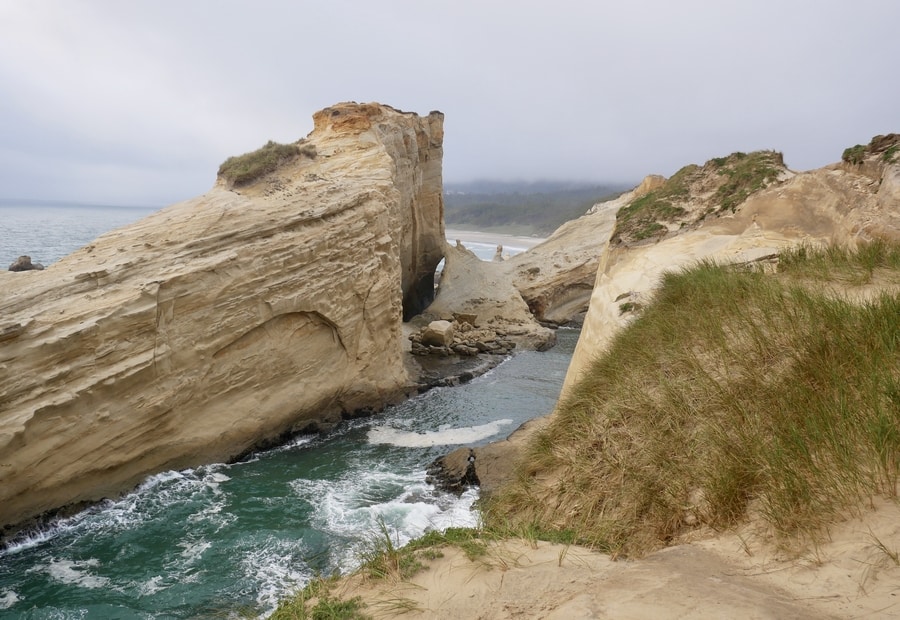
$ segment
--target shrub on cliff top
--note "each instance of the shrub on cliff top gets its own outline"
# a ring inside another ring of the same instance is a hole
[[[866,149],[865,145],[858,144],[854,146],[846,148],[842,154],[842,161],[855,165],[861,164],[864,158]]]
[[[732,212],[752,194],[776,182],[784,167],[782,154],[774,151],[758,151],[750,153],[736,152],[726,157],[710,159],[704,166],[688,165],[678,171],[660,187],[633,201],[618,212],[615,232],[612,239],[616,242],[638,241],[666,234],[669,230],[693,223],[707,214],[726,211]],[[712,198],[707,196],[715,188]]]
[[[274,171],[303,152],[309,154],[309,147],[303,150],[298,143],[282,144],[270,140],[262,148],[242,155],[230,157],[219,166],[218,175],[236,186],[246,185]],[[314,156],[314,148],[310,156]]]
[[[617,213],[616,231],[613,236],[614,241],[630,240],[639,241],[667,232],[667,227],[660,222],[670,222],[685,214],[685,210],[676,203],[686,201],[690,196],[690,184],[696,177],[701,167],[692,164],[682,168],[677,172],[660,187],[631,202]]]
[[[834,247],[819,251],[805,247],[781,256],[778,274],[705,263],[680,273],[666,274],[653,302],[619,333],[605,354],[594,361],[531,446],[519,478],[485,507],[486,523],[520,524],[575,531],[578,540],[610,552],[639,555],[668,543],[680,533],[702,523],[717,528],[730,526],[752,513],[783,541],[816,542],[827,534],[827,526],[865,503],[873,493],[896,497],[900,466],[900,298],[896,291],[862,301],[837,295],[835,290],[879,284],[900,287],[900,245],[875,242],[853,252]]]
[[[766,187],[777,180],[784,168],[783,154],[773,151],[757,151],[749,154],[737,152],[725,158],[717,158],[710,161],[718,168],[718,173],[728,178],[716,191],[715,199],[719,204],[720,211],[733,211],[752,194]]]
[[[857,144],[844,150],[842,154],[842,161],[854,165],[860,165],[867,157],[878,156],[881,162],[889,164],[894,163],[898,160],[898,151],[900,151],[900,134],[893,134],[878,135],[873,137],[870,141],[868,145]]]

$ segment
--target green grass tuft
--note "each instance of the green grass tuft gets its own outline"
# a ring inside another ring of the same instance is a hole
[[[735,153],[728,157],[713,160],[719,168],[718,173],[728,178],[716,191],[715,199],[720,206],[720,211],[728,211],[732,212],[752,194],[776,182],[784,167],[783,157],[781,153],[770,151],[759,151],[748,154]]]
[[[697,176],[701,168],[696,165],[692,164],[682,168],[666,181],[663,186],[651,191],[619,210],[613,239],[639,241],[663,234],[669,229],[660,222],[670,222],[685,214],[685,209],[677,204],[688,199],[690,195],[690,184]]]
[[[807,247],[784,253],[777,274],[704,262],[683,272],[666,274],[654,299],[614,340],[606,354],[596,359],[559,407],[549,427],[534,440],[518,480],[493,499],[485,511],[486,527],[533,528],[577,533],[577,540],[610,552],[639,555],[665,545],[683,531],[699,524],[726,529],[752,514],[763,520],[781,541],[818,542],[833,523],[877,493],[895,497],[900,468],[900,274],[900,246],[878,240],[855,250]],[[896,291],[852,299],[836,294],[835,280],[861,286],[886,282]]]
[[[866,152],[866,145],[857,144],[852,147],[849,147],[844,150],[842,154],[842,161],[855,165],[862,163]]]
[[[292,596],[281,601],[276,609],[269,618],[273,620],[365,620],[371,617],[363,612],[365,605],[360,597],[356,597],[344,600],[333,594],[332,590],[336,584],[336,579],[314,579],[304,589]]]
[[[288,144],[280,144],[270,140],[261,148],[243,155],[230,157],[220,165],[218,176],[224,178],[234,186],[241,186],[251,183],[276,170],[302,153],[310,157],[315,157],[315,148],[310,144],[302,146],[298,143]]]

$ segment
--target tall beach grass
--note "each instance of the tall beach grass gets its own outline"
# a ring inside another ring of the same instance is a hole
[[[533,441],[517,480],[485,506],[486,524],[572,531],[579,541],[616,554],[640,555],[668,543],[685,530],[701,526],[724,529],[752,516],[788,547],[817,542],[827,534],[828,525],[865,506],[874,494],[896,497],[900,454],[900,245],[877,240],[854,249],[802,247],[781,255],[776,275],[752,268],[701,263],[682,272],[666,274],[654,299],[593,364],[557,410],[549,427]]]

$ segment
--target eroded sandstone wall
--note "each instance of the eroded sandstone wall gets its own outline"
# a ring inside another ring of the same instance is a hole
[[[589,308],[564,384],[561,399],[565,396],[593,359],[605,351],[613,337],[649,302],[662,274],[666,271],[685,267],[704,259],[727,263],[753,262],[775,256],[782,248],[802,243],[819,244],[833,241],[852,244],[859,240],[879,236],[900,238],[900,202],[895,191],[900,165],[879,165],[877,176],[837,165],[792,175],[781,184],[752,194],[734,213],[710,219],[675,235],[634,245],[616,244],[607,238],[602,246]]]
[[[41,272],[0,273],[0,475],[0,525],[7,525],[73,502],[95,500],[130,487],[151,472],[228,459],[282,433],[332,423],[359,409],[375,409],[401,397],[409,382],[402,361],[401,318],[406,304],[428,303],[428,288],[444,242],[441,177],[443,115],[435,112],[424,118],[376,104],[341,104],[317,113],[306,152],[257,182],[234,189],[221,179],[207,194],[169,207],[128,227],[113,231]]]

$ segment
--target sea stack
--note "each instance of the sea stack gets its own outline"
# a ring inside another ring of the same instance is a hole
[[[202,196],[170,206],[134,224],[109,233],[43,271],[30,274],[0,273],[0,482],[0,526],[13,524],[68,504],[101,499],[129,488],[153,472],[230,459],[288,432],[326,427],[359,410],[375,410],[404,397],[410,382],[403,364],[402,320],[427,306],[433,295],[434,269],[443,256],[442,150],[443,114],[420,116],[377,104],[344,103],[317,112],[311,135],[291,145],[266,145],[276,156],[255,172],[224,165],[213,188]]]

